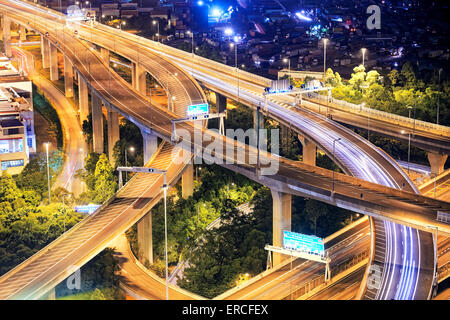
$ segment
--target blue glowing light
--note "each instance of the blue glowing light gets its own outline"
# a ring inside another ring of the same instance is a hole
[[[312,21],[312,19],[304,15],[303,16],[304,11],[300,12],[297,12],[295,15],[300,19],[306,21]]]

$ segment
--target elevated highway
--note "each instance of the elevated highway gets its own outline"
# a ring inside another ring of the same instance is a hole
[[[7,2],[8,6],[2,6],[0,10],[6,13],[15,20],[20,21],[27,21],[24,23],[32,23],[34,18],[33,28],[40,28],[43,33],[47,30],[52,31],[50,38],[52,41],[62,43],[62,48],[67,47],[79,46],[76,56],[73,50],[67,53],[74,60],[78,70],[83,75],[94,91],[101,95],[108,103],[119,109],[121,113],[126,114],[129,118],[140,126],[156,134],[165,140],[170,140],[171,130],[170,120],[177,115],[153,105],[149,109],[149,102],[141,95],[137,94],[125,83],[116,77],[92,51],[78,41],[74,41],[72,34],[63,27],[58,28],[58,20],[54,21],[54,15],[44,12],[39,12],[39,17],[38,22],[33,14],[27,17],[26,11],[20,2],[6,1],[1,1],[0,3]],[[316,135],[314,141],[319,141],[323,144],[320,146],[330,154],[331,142],[341,134],[347,134],[343,139],[345,143],[340,143],[333,158],[342,166],[345,172],[355,174],[358,170],[355,163],[362,164],[366,152],[357,144],[363,142],[341,127],[339,133],[326,134],[327,130],[320,128],[325,123],[333,127],[332,122],[311,113],[299,113],[304,117],[299,117],[298,113],[289,113],[287,106],[281,107],[274,103],[270,104],[271,109],[281,112],[285,112],[283,119],[288,119],[291,114],[298,114],[293,118],[297,120],[296,127],[301,127],[299,118],[304,122],[303,131],[311,137],[320,132],[320,134],[325,133],[325,138]],[[394,169],[388,175],[386,170],[379,165],[373,158],[367,157],[367,167],[360,168],[362,177],[369,177],[369,180],[377,180],[376,177],[380,178],[377,182],[399,188],[414,190],[409,181],[403,174],[396,169],[395,164],[389,157],[378,152],[378,161],[386,163],[386,167],[390,164]],[[295,187],[290,189],[291,191],[297,187],[298,194],[305,194],[302,183],[296,180],[304,173],[299,170],[299,164],[283,160],[280,164],[280,174],[270,181],[267,177],[255,177],[254,173],[252,177],[263,183],[286,190],[286,183]],[[427,204],[428,208],[426,210],[418,227],[425,228],[422,224],[425,220],[427,224],[436,225],[436,222],[431,218],[435,214],[437,210],[447,210],[445,204],[435,202],[431,205],[428,205],[429,200],[423,199],[411,199],[409,193],[404,191],[399,195],[393,196],[396,200],[391,203],[399,204],[396,201],[401,203],[397,209],[401,207],[400,212],[408,212],[416,206]],[[430,271],[428,266],[422,264],[429,263],[432,259],[422,259],[422,263],[413,267],[415,274],[415,280],[412,286],[423,288],[423,292],[420,292],[420,297],[427,297],[426,292],[430,286]],[[316,193],[306,192],[311,196],[340,205],[347,205],[346,201],[336,201],[338,193],[336,186],[336,192],[331,193],[329,187],[330,174],[328,174],[328,186],[325,188],[326,192],[319,196],[320,192]],[[420,246],[422,245],[427,246],[432,245],[431,234],[426,232],[418,231],[413,231],[417,233],[417,237],[411,237],[413,243]],[[404,250],[409,250],[410,256],[420,254],[420,249],[418,253],[412,247],[408,248],[403,248],[399,239],[394,239],[395,246],[399,245],[398,254]],[[250,166],[242,164],[234,169],[251,176],[254,171]],[[397,270],[392,270],[397,275],[392,275],[397,281],[401,281],[402,275],[406,272],[404,268],[408,268],[404,265]],[[396,261],[398,257],[391,257],[379,263],[391,265],[391,263],[402,265],[401,261]],[[399,218],[392,214],[389,217],[395,221],[400,220],[409,223],[414,223],[406,217],[408,213]],[[340,192],[348,192],[359,184],[357,183],[351,187],[344,182],[345,187]],[[338,200],[346,199],[344,197],[361,197],[359,192],[350,192],[352,195],[347,195]],[[189,123],[181,127],[192,132],[193,128]],[[371,207],[366,204],[374,200],[376,197],[369,196],[370,201],[364,202],[364,206]],[[369,209],[363,213],[371,214],[375,210],[372,203],[372,209]],[[196,100],[189,97],[184,100],[184,106],[189,101]],[[369,144],[364,144],[365,148],[377,150]],[[415,289],[412,295],[405,298],[417,298]],[[19,12],[15,9],[11,9],[12,4],[19,6]],[[184,75],[184,79],[182,83],[190,81],[189,77]],[[263,155],[263,157],[274,159],[272,155]],[[305,167],[303,169],[307,171],[318,170]],[[96,32],[97,29],[91,29],[91,35]],[[197,145],[201,149],[205,149],[204,145]],[[439,224],[439,227],[445,230],[445,226]],[[195,83],[190,87],[195,91]],[[32,7],[31,12],[35,13],[36,9]],[[390,189],[385,189],[384,191],[395,192]],[[381,216],[385,218],[381,212],[376,212]],[[371,176],[370,170],[375,170]],[[411,206],[408,201],[415,203]],[[309,130],[307,126],[314,126]],[[411,234],[412,230],[404,234]],[[251,151],[246,147],[247,153]],[[424,241],[428,236],[429,241]],[[149,114],[151,120],[147,119]],[[347,163],[350,169],[345,166]],[[0,280],[0,285],[4,282]],[[351,179],[349,176],[344,178]],[[209,133],[207,134],[213,136],[213,134]],[[416,216],[417,212],[412,214]],[[291,177],[295,177],[293,181]],[[399,231],[399,235],[403,232]],[[110,41],[111,37],[107,39]]]

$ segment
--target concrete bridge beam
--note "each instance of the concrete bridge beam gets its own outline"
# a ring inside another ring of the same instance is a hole
[[[132,84],[135,89],[139,92],[144,95],[146,95],[147,88],[146,83],[146,75],[147,73],[145,69],[141,66],[133,62],[132,67]]]
[[[0,15],[0,38],[3,39],[3,30],[4,16],[2,15]]]
[[[4,16],[3,17],[2,21],[3,25],[2,28],[3,32],[3,36],[4,50],[6,56],[8,57],[12,57],[11,44],[11,21],[8,17]]]
[[[49,49],[49,54],[50,74],[50,79],[51,81],[55,81],[59,79],[58,64],[58,51],[57,47],[50,42],[51,41],[48,41]]]
[[[56,297],[55,288],[53,288],[50,290],[44,295],[39,299],[41,300],[56,300]]]
[[[111,108],[110,107],[107,109],[108,143],[108,157],[110,161],[111,165],[114,165],[113,161],[114,147],[116,143],[120,138],[119,129],[119,114]]]
[[[184,172],[182,176],[182,197],[185,199],[189,198],[188,197],[193,195],[194,187],[194,169],[193,164],[189,164],[191,165],[188,165]]]
[[[273,246],[279,247],[283,247],[283,231],[286,230],[291,231],[291,220],[292,198],[291,194],[284,193],[271,189],[272,196],[273,200]],[[273,252],[273,267],[279,264],[283,261],[288,258],[288,256],[278,253]]]
[[[19,26],[19,30],[20,38],[19,36],[20,41],[26,41],[27,39],[27,31],[25,27],[26,26],[21,25]]]
[[[143,142],[144,146],[143,150],[144,156],[143,154],[144,161],[144,165],[148,163],[153,155],[157,149],[158,145],[158,139],[156,135],[150,134],[142,130],[141,129],[141,133],[143,137]]]
[[[216,99],[216,103],[217,111],[220,113],[225,112],[225,111],[227,107],[227,97],[219,93],[215,93]]]
[[[280,124],[281,138],[281,150],[285,156],[289,151],[290,149],[290,139],[291,135],[289,127],[288,127],[284,125]]]
[[[103,126],[102,102],[99,96],[98,97],[94,92],[91,96],[92,110],[92,118],[93,140],[93,148],[94,152],[101,153],[105,152],[104,151]]]
[[[49,47],[49,42],[45,37],[44,35],[41,35],[41,46],[42,64],[42,68],[49,68],[50,64]]]
[[[137,233],[139,252],[139,259],[141,263],[146,264],[146,263],[153,264],[153,254],[152,231],[152,213],[148,212],[145,216],[138,221],[137,226]]]
[[[100,54],[101,58],[105,61],[108,66],[109,66],[110,60],[110,51],[108,49],[102,48],[100,50]]]
[[[78,73],[78,83],[79,97],[78,95],[79,101],[79,107],[80,121],[82,124],[84,120],[87,120],[89,114],[88,95],[88,88],[86,83]]]
[[[69,58],[66,56],[64,56],[64,75],[65,91],[65,95],[68,99],[74,96],[73,88],[73,78],[74,74],[73,69],[73,65]]]
[[[441,174],[444,170],[444,166],[448,156],[449,155],[443,154],[428,152],[427,154],[428,158],[431,168],[431,173],[435,175],[437,175]]]
[[[316,160],[317,148],[315,144],[310,140],[298,134],[298,138],[302,144],[303,162],[310,165],[316,165]]]

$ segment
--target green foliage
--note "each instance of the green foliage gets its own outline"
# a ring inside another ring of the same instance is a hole
[[[40,153],[29,161],[21,173],[17,176],[15,180],[18,187],[24,190],[36,192],[36,197],[44,198],[48,191],[46,153]],[[64,153],[59,149],[49,153],[49,168],[51,180],[51,184],[53,183],[61,169],[64,161]]]
[[[64,297],[61,299],[80,300],[109,300],[124,299],[123,294],[120,289],[120,277],[118,273],[120,269],[119,263],[114,257],[115,252],[113,249],[107,248],[82,267],[80,270],[81,283],[80,284],[80,289],[68,289],[65,281],[61,282],[56,288],[56,295],[59,297]]]
[[[23,191],[18,188],[12,178],[5,171],[0,178],[0,276],[39,250],[51,241],[63,233],[65,224],[67,230],[81,220],[82,216],[66,206],[63,207],[61,203],[54,203],[44,206],[38,206],[39,202],[39,196],[33,191],[27,190]]]
[[[196,170],[201,182],[196,182],[193,196],[186,199],[181,198],[181,188],[177,196],[169,196],[167,202],[168,248],[169,265],[177,264],[181,256],[187,252],[191,247],[195,247],[195,241],[201,237],[206,227],[213,221],[219,217],[223,206],[227,201],[232,202],[236,206],[249,201],[257,188],[257,184],[240,175],[231,172],[216,165],[210,166],[198,166]],[[154,263],[152,267],[160,277],[164,275],[164,211],[163,200],[152,209],[154,254]],[[132,242],[132,247],[136,253],[137,244]],[[133,237],[133,232],[128,232],[129,239]]]
[[[254,207],[253,212],[247,215],[240,213],[231,201],[226,200],[220,212],[221,223],[219,227],[205,232],[198,242],[196,248],[188,253],[186,257],[189,261],[189,265],[184,271],[184,278],[177,282],[181,287],[211,299],[236,285],[236,280],[239,274],[248,273],[253,276],[265,270],[266,265],[267,253],[264,249],[265,244],[272,243],[272,197],[270,189],[262,187],[256,193],[251,201]],[[349,212],[314,200],[308,200],[298,197],[293,198],[292,231],[310,234],[315,233],[319,236],[323,237],[337,231],[349,222]]]
[[[58,148],[63,148],[63,136],[62,127],[58,115],[56,111],[52,106],[50,102],[38,91],[36,86],[33,84],[33,105],[36,110],[50,123],[49,128],[50,134],[57,138],[57,144]]]
[[[115,192],[117,188],[117,183],[115,178],[113,174],[113,170],[105,154],[101,154],[97,163],[94,175],[95,181],[95,187],[93,191],[94,193],[93,199],[94,203],[102,203],[112,196]]]
[[[92,202],[101,204],[114,195],[117,189],[117,179],[106,155],[104,154],[90,153],[86,159],[84,170],[77,171],[77,176],[82,178],[85,181],[88,191],[80,195],[80,201],[86,203]]]
[[[233,202],[227,200],[222,208],[221,213],[222,223],[220,227],[206,232],[197,249],[188,254],[189,266],[185,270],[185,277],[179,281],[180,286],[186,289],[197,293],[209,298],[211,298],[221,293],[234,286],[236,277],[240,273],[247,273],[256,274],[264,270],[264,263],[260,263],[265,260],[266,254],[263,248],[266,242],[264,233],[256,229],[256,220],[250,216],[240,213],[236,208]]]
[[[113,152],[113,156],[115,167],[122,165],[125,165],[125,149],[128,149],[127,156],[128,166],[143,166],[143,140],[142,135],[138,127],[134,124],[128,120],[124,119],[121,123],[119,128],[120,132],[120,139],[114,147]],[[130,147],[134,147],[134,152],[130,152]]]
[[[333,86],[332,94],[334,98],[357,104],[365,102],[368,107],[405,116],[409,116],[408,105],[414,108],[411,117],[425,121],[436,122],[436,116],[439,105],[439,123],[448,126],[450,123],[450,83],[444,75],[440,84],[437,72],[423,71],[421,77],[415,67],[410,63],[405,63],[400,72],[394,69],[384,76],[384,82],[381,84],[381,76],[377,71],[373,70],[366,73],[362,66],[355,67],[350,79],[347,83],[342,83],[339,76],[339,82],[337,79],[338,74],[334,75],[331,69],[327,70],[326,77],[326,83]],[[427,82],[425,85],[425,78]]]

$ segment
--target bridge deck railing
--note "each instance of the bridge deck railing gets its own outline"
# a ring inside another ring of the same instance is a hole
[[[389,122],[413,129],[427,131],[431,131],[436,134],[446,136],[450,136],[450,127],[445,126],[436,124],[399,115],[367,107],[361,104],[356,104],[341,100],[333,98],[332,97],[331,102],[335,108],[339,108],[341,110],[349,112],[367,116],[371,119],[375,119],[384,121],[388,120]],[[328,97],[325,95],[311,93],[311,96],[319,100],[328,101]]]
[[[320,275],[309,281],[305,283],[291,287],[289,295],[281,300],[295,300],[311,291],[321,285],[325,283],[325,279],[324,275]],[[369,252],[370,251],[366,250],[356,255],[351,259],[343,262],[331,268],[331,274],[333,277],[346,270],[356,265],[365,259],[369,257]]]

